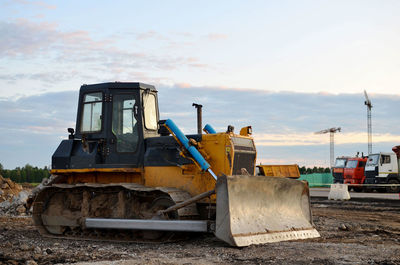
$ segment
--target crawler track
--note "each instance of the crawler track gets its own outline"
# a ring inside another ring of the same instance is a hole
[[[174,204],[187,200],[191,197],[189,193],[175,188],[152,188],[137,184],[78,184],[74,185],[64,184],[54,184],[43,189],[37,196],[33,205],[33,220],[40,233],[45,236],[51,237],[90,240],[130,241],[135,242],[155,242],[174,241],[183,236],[177,233],[154,231],[136,231],[101,229],[86,229],[84,223],[84,218],[88,217],[95,218],[143,219],[152,219],[158,210],[165,209]],[[190,205],[161,217],[167,219],[193,219],[198,218],[198,213],[195,205]]]

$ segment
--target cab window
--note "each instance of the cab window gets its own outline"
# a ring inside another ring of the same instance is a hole
[[[83,109],[81,123],[81,133],[92,133],[101,131],[102,125],[102,104],[103,96],[101,92],[97,92],[95,93],[91,93],[84,95],[83,104]]]
[[[390,156],[388,155],[382,155],[381,158],[381,164],[389,164],[390,162]]]
[[[116,138],[116,144],[117,152],[135,152],[138,144],[139,136],[137,125],[137,120],[135,116],[135,105],[136,101],[133,95],[122,95],[115,95],[113,98],[113,108],[112,127],[112,131]]]
[[[356,168],[358,163],[358,161],[356,160],[348,160],[346,166],[346,168]]]
[[[156,103],[156,99],[154,94],[146,93],[144,93],[143,96],[144,120],[145,128],[151,130],[156,130],[157,128],[157,114]]]

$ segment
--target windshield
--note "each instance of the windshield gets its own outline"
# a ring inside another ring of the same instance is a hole
[[[103,96],[101,92],[86,94],[83,101],[83,107],[80,132],[84,133],[88,133],[99,132],[102,126],[102,117],[101,119],[102,111],[102,96]]]
[[[370,155],[367,162],[367,166],[377,165],[378,164],[379,154],[374,154],[376,155]]]
[[[356,160],[348,160],[346,166],[346,168],[356,168],[357,166],[358,161]]]
[[[156,99],[154,94],[146,93],[143,94],[144,110],[144,119],[145,127],[150,130],[156,130],[157,128],[157,114],[156,103]]]
[[[340,168],[344,168],[346,164],[346,159],[336,159],[335,167]]]

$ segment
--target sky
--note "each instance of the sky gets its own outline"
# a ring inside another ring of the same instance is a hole
[[[357,151],[367,153],[367,120],[363,94],[366,89],[372,102],[373,152],[390,151],[393,146],[399,144],[400,62],[400,1],[52,1],[2,0],[0,5],[0,162],[6,169],[29,164],[42,167],[51,163],[51,156],[61,140],[67,137],[66,128],[75,126],[78,93],[80,85],[114,81],[144,82],[154,85],[158,88],[161,118],[171,118],[187,133],[196,133],[196,113],[191,103],[203,104],[203,122],[212,124],[218,131],[225,131],[228,125],[234,125],[237,133],[243,126],[252,125],[258,153],[258,163],[295,163],[308,166],[329,166],[329,134],[317,135],[313,132],[332,127],[342,127],[342,132],[335,134],[335,155],[354,155]]]

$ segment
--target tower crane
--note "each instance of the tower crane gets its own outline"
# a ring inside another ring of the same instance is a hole
[[[371,101],[368,97],[366,90],[364,90],[365,99],[364,103],[367,107],[367,122],[368,140],[368,155],[372,153],[372,128],[371,111],[372,105]]]
[[[338,128],[333,127],[331,128],[330,128],[316,132],[314,133],[317,134],[323,134],[330,133],[330,163],[331,171],[334,165],[334,133],[339,132],[341,131],[341,127],[336,127]]]

